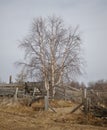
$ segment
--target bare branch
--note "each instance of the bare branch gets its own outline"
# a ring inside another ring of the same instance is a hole
[[[35,76],[35,79],[38,79],[38,74],[45,82],[45,86],[47,90],[50,87],[53,89],[55,85],[56,85],[60,84],[62,80],[65,81],[69,78],[69,80],[72,79],[73,75],[80,74],[81,72],[81,66],[82,64],[80,55],[81,49],[81,40],[80,35],[78,32],[78,27],[77,27],[74,29],[70,27],[66,28],[64,25],[63,20],[59,17],[54,16],[50,17],[46,18],[48,19],[44,19],[41,17],[34,19],[31,32],[29,36],[21,42],[20,47],[24,48],[25,52],[25,57],[24,62],[18,64],[25,66],[26,70],[29,75],[32,73],[33,76]],[[50,86],[49,86],[49,82],[50,82]]]

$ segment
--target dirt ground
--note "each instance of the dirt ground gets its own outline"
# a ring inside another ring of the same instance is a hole
[[[31,107],[28,107],[23,105],[18,102],[16,103],[11,102],[13,101],[6,101],[6,100],[0,103],[0,130],[107,130],[107,120],[96,118],[91,115],[88,115],[86,116],[79,110],[72,114],[70,114],[70,112],[77,104],[69,102],[61,101],[54,102],[54,100],[51,104],[56,112],[56,113],[51,110],[47,111],[48,112],[41,110],[37,111],[36,108],[38,106],[42,106],[43,104],[42,102],[33,104]]]

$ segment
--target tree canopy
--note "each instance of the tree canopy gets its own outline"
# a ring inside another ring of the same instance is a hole
[[[70,27],[65,26],[63,20],[59,17],[53,16],[45,18],[39,17],[38,17],[33,20],[32,27],[30,32],[28,36],[20,43],[20,47],[22,47],[25,51],[25,57],[23,62],[17,62],[21,65],[24,66],[24,70],[27,74],[27,75],[31,76],[35,78],[35,81],[38,80],[44,81],[46,90],[49,90],[50,86],[54,91],[55,86],[60,84],[60,83],[68,80],[72,80],[75,75],[81,74],[82,58],[80,54],[81,54],[81,39],[77,26],[76,28]]]

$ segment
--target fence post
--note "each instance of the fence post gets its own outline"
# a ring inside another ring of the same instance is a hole
[[[12,75],[10,75],[9,78],[9,84],[13,83],[12,82]]]
[[[48,96],[45,96],[45,111],[47,111],[49,106]]]
[[[36,87],[35,87],[33,92],[33,96],[35,96],[36,91]]]
[[[15,93],[14,97],[15,101],[17,101],[18,89],[17,87]]]
[[[87,89],[85,87],[83,93],[83,98],[84,110],[85,114],[89,113],[88,112],[88,106],[87,93]]]

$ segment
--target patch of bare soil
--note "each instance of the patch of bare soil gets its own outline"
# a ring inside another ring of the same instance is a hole
[[[36,103],[39,105],[33,104],[32,103],[32,107],[23,106],[18,102],[16,103],[11,100],[4,100],[4,101],[0,103],[0,130],[40,130],[107,130],[107,120],[103,120],[98,118],[96,118],[91,115],[86,116],[78,110],[76,113],[70,114],[69,115],[70,111],[78,104],[70,103],[72,102],[58,101],[52,101],[51,106],[54,106],[55,108],[56,113],[50,110],[46,112],[46,111],[41,110],[37,111],[35,111],[36,107],[43,107],[43,102]],[[67,105],[68,103],[68,107]]]

